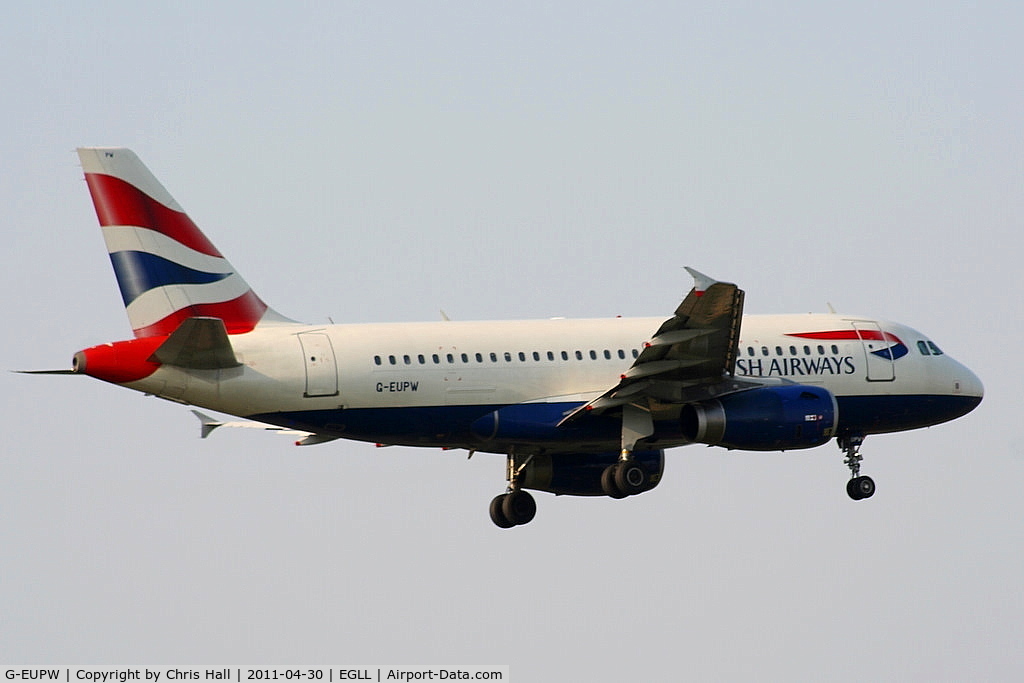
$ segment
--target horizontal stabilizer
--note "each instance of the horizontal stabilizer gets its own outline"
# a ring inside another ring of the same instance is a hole
[[[236,367],[240,365],[233,351],[224,323],[220,318],[208,317],[195,317],[184,320],[153,354],[151,360],[164,364],[191,369],[220,369]]]

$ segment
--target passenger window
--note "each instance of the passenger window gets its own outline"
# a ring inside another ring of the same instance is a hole
[[[805,355],[811,355],[811,350],[809,346],[805,345],[804,347],[803,345],[803,351]]]
[[[763,357],[764,356],[768,356],[769,355],[769,351],[768,347],[764,346],[763,345],[761,349]]]
[[[632,351],[632,355],[634,359],[637,359],[639,356],[639,352],[637,349],[633,349]]]
[[[525,362],[526,360],[526,356],[524,352],[519,352],[518,355],[520,362]]]
[[[482,353],[476,353],[475,355],[475,359],[477,363],[482,363],[483,361],[483,357]]]
[[[504,360],[507,362],[511,362],[512,358],[512,357],[511,353],[506,351],[505,353],[504,351]]]
[[[928,341],[928,345],[934,355],[938,356],[939,355],[943,355],[943,353],[937,345],[930,341]]]
[[[533,360],[536,361],[540,361],[541,359],[539,352],[533,352],[532,354]]]
[[[752,346],[748,346],[747,351],[749,356],[753,356],[755,355],[755,351],[753,347]]]
[[[454,358],[453,354],[449,353],[446,356],[446,361],[450,364],[454,363]]]
[[[461,354],[461,359],[463,363],[468,363],[469,359],[468,354],[464,353]]]
[[[597,359],[597,354],[595,350],[590,350],[589,354],[592,361]]]
[[[382,360],[380,356],[379,355],[375,355],[374,357],[374,361],[375,365],[379,366],[382,364]]]
[[[619,359],[625,359],[625,354],[624,350],[620,349],[617,351]]]
[[[547,357],[548,361],[553,361],[555,360],[555,356],[553,352],[552,351],[548,351],[547,353]]]
[[[839,351],[838,346],[836,345],[832,345],[831,348],[832,352],[834,355],[838,355]]]
[[[783,352],[781,346],[777,346],[776,345],[775,350],[777,356],[782,356]]]
[[[581,351],[577,350],[576,352],[575,350],[575,356],[577,360],[581,360],[583,359],[583,355]]]
[[[603,351],[605,359],[610,360],[611,358],[611,354],[610,350],[605,350]]]
[[[423,354],[418,354],[417,359],[420,365],[422,365],[426,363],[426,362],[425,358]]]
[[[563,361],[568,360],[568,354],[565,350],[561,351],[561,357]]]
[[[789,347],[790,355],[795,356],[797,355],[797,349],[794,345]]]
[[[410,365],[411,363],[411,359],[409,355],[403,355],[403,360],[405,365]]]
[[[498,360],[497,354],[493,352],[489,353],[491,362],[495,362],[495,364]]]
[[[389,363],[392,365],[396,365],[396,357],[393,355],[389,355]]]

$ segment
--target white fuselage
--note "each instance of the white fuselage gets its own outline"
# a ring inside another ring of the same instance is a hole
[[[406,323],[309,326],[291,324],[263,325],[246,334],[231,336],[240,367],[220,370],[183,370],[167,366],[129,386],[179,401],[267,422],[327,433],[335,431],[338,410],[349,416],[376,410],[372,424],[404,420],[409,409],[430,410],[418,418],[443,422],[450,409],[490,408],[524,403],[583,404],[615,385],[662,321],[658,318],[616,318],[608,319]],[[923,334],[900,324],[850,316],[809,314],[744,316],[736,368],[736,375],[826,387],[840,401],[856,399],[861,414],[866,400],[885,397],[890,401],[879,409],[891,414],[894,400],[935,400],[981,397],[981,383],[968,368],[941,352]],[[429,435],[403,439],[404,429],[377,428],[374,432],[349,427],[347,436],[376,442],[435,444]],[[922,427],[913,419],[904,426],[895,421],[860,426],[846,422],[846,430],[868,433]],[[903,345],[904,353],[877,354],[897,342],[857,337],[856,329],[882,329]],[[437,432],[436,445],[466,446],[445,427]],[[848,338],[823,340],[797,335],[844,332]]]

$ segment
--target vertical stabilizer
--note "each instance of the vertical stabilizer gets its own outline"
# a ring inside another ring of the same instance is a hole
[[[132,151],[124,148],[79,148],[78,152],[129,319],[136,337],[169,336],[183,320],[194,317],[213,317],[222,319],[229,334],[249,332],[263,319],[284,320],[263,302]]]

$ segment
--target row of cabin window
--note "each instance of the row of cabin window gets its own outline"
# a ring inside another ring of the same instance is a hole
[[[932,341],[917,341],[917,347],[922,355],[928,356],[931,355],[943,355],[943,351]],[[756,352],[754,346],[747,346],[747,352],[749,356],[755,356]],[[761,353],[764,357],[770,355],[768,346],[761,346]],[[790,354],[794,356],[798,355],[798,350],[796,346],[788,346]],[[824,355],[826,351],[824,345],[817,345],[817,351],[819,355]],[[812,351],[810,346],[802,346],[804,355],[811,355]],[[783,355],[783,348],[780,346],[775,346],[775,354],[779,356]],[[838,345],[831,345],[831,351],[833,355],[839,354]]]
[[[454,364],[459,360],[463,363],[469,363],[474,360],[478,363],[484,363],[486,357],[493,363],[499,362],[499,354],[492,352],[486,355],[479,353],[470,354],[466,353],[457,354],[449,353],[443,355],[448,364]],[[605,360],[610,360],[614,357],[624,361],[627,357],[627,352],[621,349],[614,352],[607,349],[600,353],[594,350],[589,351],[590,360],[598,360],[602,355]],[[403,365],[413,365],[413,356],[407,354],[400,357],[393,355],[386,356],[386,362],[390,365],[398,365],[400,360]],[[512,362],[516,356],[520,362],[528,361],[528,355],[524,352],[519,352],[514,356],[512,352],[505,352],[501,355],[505,362]],[[543,355],[535,350],[531,355],[533,360],[539,362],[544,358],[548,361],[556,361],[556,354],[552,351],[548,351]],[[429,357],[433,364],[438,365],[442,363],[442,355],[434,353]],[[421,365],[426,365],[429,359],[423,354],[415,355],[416,362]],[[379,355],[374,355],[374,365],[381,366],[385,364],[385,358]],[[584,360],[585,356],[583,351],[577,350],[573,354],[576,360]],[[564,350],[559,353],[562,360],[567,362],[570,358],[569,352]],[[634,349],[630,352],[635,360],[639,355],[639,350]]]
[[[826,355],[826,349],[824,345],[817,345],[817,353],[820,355]],[[798,355],[798,347],[794,346],[788,346],[789,353],[794,356]],[[761,354],[764,356],[770,356],[769,347],[761,346]],[[811,355],[812,351],[810,346],[806,345],[802,347],[804,355]],[[756,354],[754,346],[747,346],[747,352],[749,356],[755,356]],[[779,356],[783,356],[783,346],[775,346],[775,354]],[[830,348],[832,354],[836,356],[839,352],[838,346],[833,344]]]

